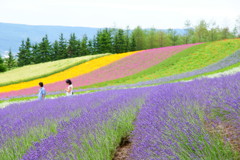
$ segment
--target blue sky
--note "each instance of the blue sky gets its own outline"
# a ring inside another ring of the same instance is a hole
[[[186,20],[190,20],[194,27],[202,18],[209,23],[216,22],[220,27],[224,27],[228,26],[232,28],[234,27],[236,20],[240,15],[240,0],[178,0],[180,1],[174,0],[117,0],[84,0],[86,1],[78,0],[0,0],[0,22],[14,23],[36,25],[50,25],[73,26],[96,27],[115,27],[124,28],[127,26],[133,28],[139,25],[144,28],[148,28],[153,27],[162,29],[173,28],[184,28],[184,23]]]

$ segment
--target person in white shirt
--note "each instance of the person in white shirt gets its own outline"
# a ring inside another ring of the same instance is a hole
[[[72,83],[70,79],[68,79],[67,78],[66,83],[68,86],[65,91],[66,91],[66,95],[69,96],[73,95],[73,87]]]

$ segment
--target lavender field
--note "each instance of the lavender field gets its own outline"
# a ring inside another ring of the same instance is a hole
[[[113,159],[117,148],[121,142],[122,138],[127,137],[130,142],[130,147],[127,152],[127,159],[136,160],[144,159],[149,160],[166,159],[230,159],[239,159],[240,143],[240,104],[240,74],[218,78],[195,80],[191,82],[181,82],[150,87],[104,91],[54,99],[48,99],[44,101],[36,101],[14,104],[0,110],[0,159],[7,160],[19,159],[30,160],[67,159],[100,160]]]

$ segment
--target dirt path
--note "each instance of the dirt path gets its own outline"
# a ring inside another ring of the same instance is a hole
[[[125,137],[124,139],[123,137],[119,146],[118,148],[117,146],[117,149],[112,160],[127,160],[129,158],[129,154],[131,149],[132,144],[131,143],[129,140],[129,137]]]

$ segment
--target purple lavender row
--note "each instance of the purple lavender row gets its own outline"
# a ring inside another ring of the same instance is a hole
[[[58,127],[58,131],[57,135],[46,138],[41,140],[41,142],[36,142],[32,148],[23,156],[23,160],[29,160],[60,159],[90,159],[91,155],[97,159],[109,159],[112,153],[106,151],[100,156],[104,156],[102,158],[97,154],[101,153],[104,147],[96,147],[97,149],[92,153],[86,149],[87,146],[91,146],[91,149],[94,148],[94,144],[99,143],[103,143],[98,141],[99,136],[104,137],[105,132],[103,126],[107,126],[108,129],[116,127],[114,122],[120,119],[118,117],[123,110],[131,111],[134,108],[138,107],[138,103],[137,99],[141,99],[152,89],[130,89],[128,90],[121,90],[109,91],[110,93],[115,94],[119,94],[122,95],[101,105],[95,108],[91,108],[88,112],[86,112],[80,116],[72,119],[68,122],[62,121]],[[113,142],[104,141],[105,145],[110,146]],[[94,140],[88,138],[89,134],[95,137]],[[106,150],[110,149],[105,147]],[[99,135],[100,132],[103,135]]]
[[[28,130],[34,127],[41,125],[45,125],[46,121],[50,122],[55,120],[59,120],[65,117],[71,117],[72,113],[84,112],[88,111],[90,108],[94,108],[111,99],[117,98],[119,95],[115,92],[108,92],[100,92],[93,94],[88,94],[69,97],[63,97],[56,99],[49,99],[42,101],[35,101],[17,104],[13,104],[5,108],[0,110],[0,147],[10,138],[23,135],[28,132]]]
[[[166,84],[155,87],[140,112],[135,123],[135,129],[132,134],[132,152],[130,158],[133,159],[149,159],[153,160],[158,159],[223,159],[234,159],[235,152],[228,148],[229,149],[218,148],[218,144],[224,146],[224,143],[218,139],[212,138],[206,128],[206,124],[213,124],[212,127],[216,126],[220,124],[224,127],[232,126],[231,129],[232,135],[225,135],[225,138],[232,142],[240,136],[240,72],[239,74],[219,78],[196,80],[191,82],[185,83]],[[216,115],[216,109],[220,113]]]

